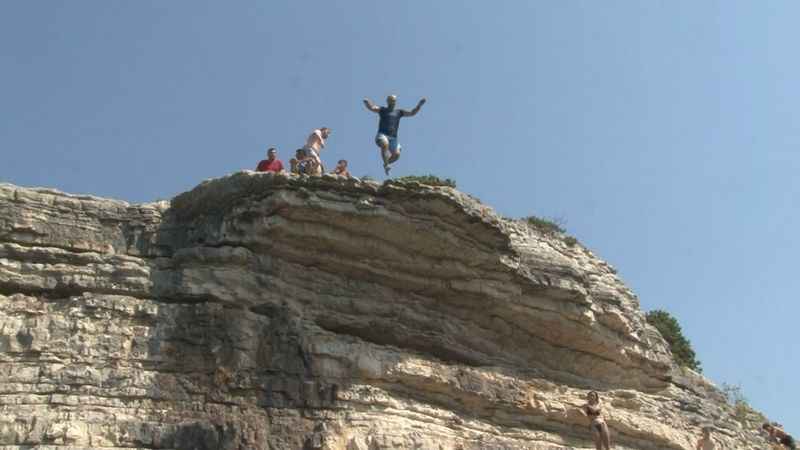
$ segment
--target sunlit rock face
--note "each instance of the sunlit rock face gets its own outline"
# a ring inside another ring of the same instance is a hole
[[[699,375],[675,367],[663,338],[645,322],[635,295],[618,279],[615,270],[582,246],[501,217],[474,198],[450,188],[398,182],[382,184],[330,176],[314,178],[244,172],[205,182],[169,202],[135,204],[0,183],[0,448],[231,449],[531,449],[593,449],[588,420],[577,411],[589,390],[599,390],[616,449],[693,449],[702,424],[713,423],[725,448],[751,448],[763,441],[753,432],[757,424],[735,416],[719,391]]]

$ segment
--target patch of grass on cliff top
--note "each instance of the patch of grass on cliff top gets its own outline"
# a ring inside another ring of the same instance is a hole
[[[535,216],[528,216],[521,219],[531,227],[546,236],[553,236],[560,237],[568,247],[573,247],[578,244],[578,240],[574,237],[566,234],[566,231],[563,225],[565,221],[562,219],[548,219]]]
[[[529,216],[522,219],[525,221],[531,226],[536,229],[545,234],[552,235],[563,233],[566,231],[563,226],[556,221],[535,216]]]
[[[564,219],[547,219],[536,216],[529,216],[522,219],[524,221],[531,227],[537,230],[545,236],[561,236],[564,243],[569,247],[573,247],[578,244],[578,240],[574,237],[566,234],[566,231],[563,225],[564,223]]]
[[[442,179],[437,176],[433,175],[427,175],[417,176],[411,175],[413,176],[405,176],[396,178],[391,181],[394,181],[403,183],[406,182],[416,182],[422,184],[433,186],[444,186],[449,187],[456,188],[456,181],[448,178]]]

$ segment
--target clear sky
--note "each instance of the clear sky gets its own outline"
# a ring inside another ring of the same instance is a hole
[[[334,130],[324,157],[329,166],[341,157],[349,160],[353,174],[384,178],[373,141],[377,118],[360,104],[365,95],[382,104],[387,93],[398,93],[400,107],[411,108],[422,95],[430,100],[417,117],[404,119],[399,132],[405,152],[392,175],[432,173],[457,179],[458,185],[512,218],[533,214],[566,219],[567,230],[613,265],[640,296],[643,309],[665,308],[678,318],[711,379],[740,385],[752,404],[800,434],[798,328],[800,280],[799,146],[800,60],[798,56],[800,1],[444,1],[254,1],[110,0],[58,2],[7,0],[0,4],[0,181],[141,201],[169,198],[207,178],[254,166],[272,144],[286,160],[313,127],[328,126]]]

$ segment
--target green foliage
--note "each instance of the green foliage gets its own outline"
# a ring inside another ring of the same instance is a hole
[[[544,234],[551,235],[557,234],[565,232],[564,228],[557,221],[553,220],[546,219],[535,216],[530,216],[523,219],[531,226]]]
[[[658,329],[669,345],[675,359],[681,365],[702,373],[701,363],[697,359],[694,351],[689,340],[683,335],[682,330],[676,319],[672,315],[665,311],[661,310],[655,310],[647,313],[646,318],[648,323]]]
[[[530,226],[546,236],[556,236],[561,235],[565,244],[569,247],[573,247],[578,244],[578,240],[575,237],[563,234],[567,231],[564,229],[565,220],[561,219],[547,219],[536,216],[529,216],[522,219]]]
[[[445,186],[449,187],[456,188],[456,183],[454,180],[447,178],[443,180],[438,177],[434,175],[430,175],[416,176],[405,176],[396,178],[392,181],[403,182],[416,182],[422,184],[434,186]]]

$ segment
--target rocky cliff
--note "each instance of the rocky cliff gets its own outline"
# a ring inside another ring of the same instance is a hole
[[[559,236],[542,234],[522,222],[504,219],[472,197],[450,188],[393,182],[382,184],[328,176],[313,178],[244,172],[206,182],[170,201],[141,205],[0,183],[0,448],[229,449],[565,449],[594,448],[586,419],[577,411],[589,389],[599,390],[617,449],[693,449],[699,425],[712,422],[726,448],[752,448],[759,440],[751,424],[736,418],[719,391],[701,376],[676,367],[660,334],[645,323],[635,295],[620,281],[613,268],[580,245],[569,245]]]

